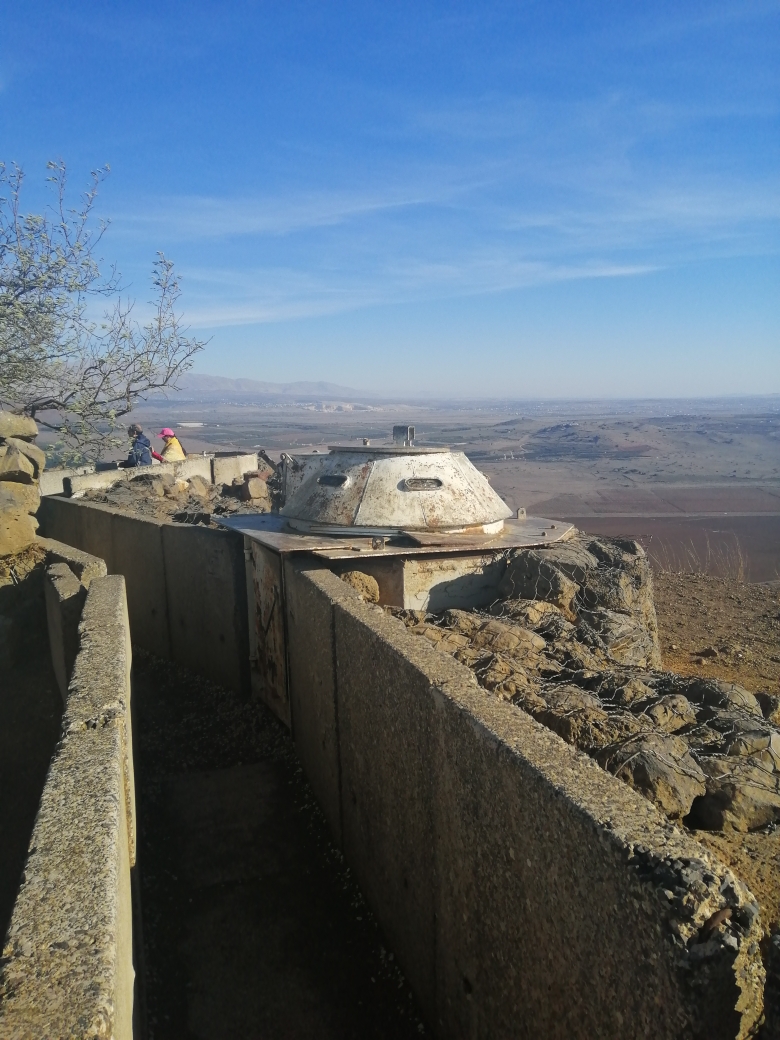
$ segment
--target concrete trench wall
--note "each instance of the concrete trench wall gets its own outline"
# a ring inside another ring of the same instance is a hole
[[[131,874],[135,861],[135,812],[130,701],[131,649],[124,580],[120,575],[92,578],[79,627],[80,644],[68,690],[60,742],[52,759],[30,845],[23,878],[5,942],[0,980],[0,1036],[9,1040],[40,1040],[44,1037],[103,1037],[124,1040],[133,1038],[134,986]]]
[[[468,669],[436,651],[377,608],[369,607],[328,570],[306,571],[288,559],[286,566],[288,652],[293,735],[301,761],[337,838],[438,1035],[459,1038],[731,1038],[751,1035],[760,1020],[764,977],[758,945],[761,933],[748,890],[712,855],[661,816],[653,806],[519,710],[485,696]],[[697,931],[727,898],[745,914],[745,928],[736,948],[696,942]]]
[[[43,498],[38,514],[42,533],[105,560],[109,574],[124,574],[132,636],[136,644],[162,657],[172,659],[233,690],[249,689],[249,647],[247,627],[247,596],[242,536],[233,532],[138,518],[99,504],[54,496]]]
[[[728,1038],[752,1036],[761,1018],[764,973],[759,948],[761,929],[749,891],[727,868],[640,797],[522,712],[487,696],[468,669],[432,648],[378,608],[366,605],[331,572],[287,558],[283,564],[290,723],[299,756],[329,823],[438,1035],[455,1038],[674,1037]],[[230,685],[229,657],[239,669],[249,656],[236,657],[247,634],[246,581],[241,540],[223,532],[138,520],[89,503],[54,498],[42,504],[43,531],[107,559],[109,570],[126,569],[133,636],[140,644]],[[697,941],[704,923],[727,903],[742,922],[738,941]],[[232,644],[213,639],[220,610],[235,633]],[[165,626],[148,616],[159,602],[165,603]]]
[[[214,484],[231,484],[234,479],[241,479],[245,473],[255,470],[258,464],[257,453],[229,454],[191,456],[181,462],[156,464],[152,470],[145,468],[95,470],[94,466],[85,466],[68,469],[52,469],[41,475],[40,489],[43,496],[66,494],[69,498],[81,496],[89,489],[107,488],[123,481],[130,481],[136,477],[151,472],[156,475],[168,473],[177,478],[188,479],[197,476]]]

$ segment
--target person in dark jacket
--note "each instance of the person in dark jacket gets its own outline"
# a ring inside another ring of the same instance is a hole
[[[129,468],[152,465],[152,455],[151,444],[149,440],[144,434],[141,426],[137,424],[132,424],[128,429],[128,433],[131,439],[132,443],[125,466]]]

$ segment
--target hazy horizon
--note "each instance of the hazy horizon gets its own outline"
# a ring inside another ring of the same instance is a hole
[[[560,396],[513,397],[506,395],[456,395],[416,398],[409,394],[383,394],[360,387],[339,385],[322,380],[293,380],[286,382],[253,379],[248,377],[234,377],[192,370],[184,375],[181,390],[169,392],[169,399],[187,401],[189,392],[218,394],[222,391],[241,395],[264,394],[269,396],[298,394],[301,398],[318,396],[329,400],[360,401],[391,402],[402,399],[415,403],[444,404],[449,402],[522,403],[573,405],[624,404],[628,405],[649,404],[658,401],[673,403],[702,402],[713,404],[762,404],[775,410],[780,410],[780,393],[746,394],[726,394],[710,396],[643,396],[639,397],[603,396],[564,397]],[[148,399],[154,401],[165,396],[162,392],[158,397],[153,396]],[[208,381],[215,381],[216,385],[208,390]]]

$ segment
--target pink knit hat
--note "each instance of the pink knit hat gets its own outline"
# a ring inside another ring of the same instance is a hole
[[[162,429],[158,435],[160,437],[166,438],[167,437],[174,437],[175,435],[173,430],[167,427]]]

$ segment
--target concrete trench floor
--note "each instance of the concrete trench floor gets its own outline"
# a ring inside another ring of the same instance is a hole
[[[135,651],[133,688],[139,830],[138,877],[143,927],[142,992],[148,1040],[342,1040],[372,1038],[399,1040],[429,1036],[410,990],[338,850],[331,844],[327,827],[297,761],[288,733],[265,708],[140,651]]]

